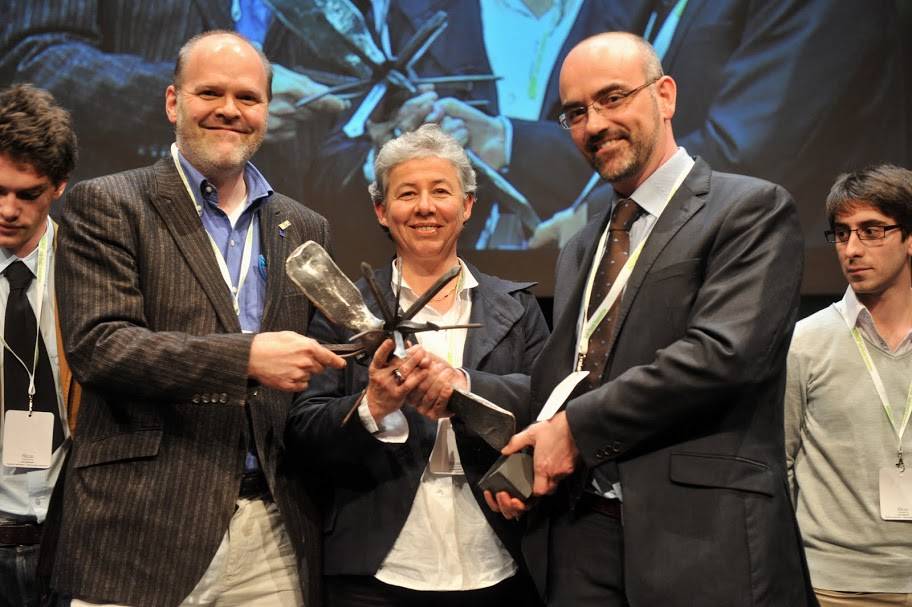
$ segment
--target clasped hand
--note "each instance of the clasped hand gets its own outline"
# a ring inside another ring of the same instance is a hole
[[[566,413],[561,411],[549,420],[535,423],[513,437],[501,452],[505,455],[510,455],[528,447],[533,448],[533,467],[534,473],[533,496],[537,497],[553,493],[561,480],[569,475],[575,470],[579,457],[579,452],[567,421]],[[485,490],[484,496],[488,506],[508,519],[518,518],[530,508],[527,504],[505,492],[499,492],[495,495]]]
[[[375,353],[368,370],[369,379],[366,394],[369,410],[376,421],[408,404],[414,406],[419,413],[434,421],[451,415],[446,406],[454,387],[467,388],[464,375],[441,358],[429,352],[419,345],[409,346],[403,359],[392,356],[394,345],[393,340],[387,339],[380,346]]]

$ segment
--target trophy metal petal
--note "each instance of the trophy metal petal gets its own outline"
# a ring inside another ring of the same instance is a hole
[[[307,241],[296,249],[286,260],[286,272],[289,277],[298,287],[331,322],[357,333],[381,328],[384,323],[370,312],[357,288],[335,263],[324,249],[314,241]]]

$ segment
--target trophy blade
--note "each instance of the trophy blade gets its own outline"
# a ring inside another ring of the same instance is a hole
[[[307,241],[296,249],[286,260],[286,273],[291,280],[330,321],[354,332],[362,332],[383,327],[383,322],[371,313],[367,307],[360,292],[320,245],[313,241]]]
[[[473,393],[455,389],[448,403],[448,408],[457,416],[468,429],[480,437],[494,449],[500,451],[509,441],[516,431],[516,421],[512,413]]]

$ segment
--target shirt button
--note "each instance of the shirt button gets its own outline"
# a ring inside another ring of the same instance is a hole
[[[236,245],[236,241],[233,239],[232,238],[229,242],[229,244],[231,247],[235,247]]]

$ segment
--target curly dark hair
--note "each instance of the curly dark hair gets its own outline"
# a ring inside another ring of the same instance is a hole
[[[28,84],[17,84],[0,91],[0,154],[6,155],[15,162],[30,165],[37,173],[50,179],[55,185],[66,181],[73,170],[77,159],[77,139],[72,127],[69,113],[57,104],[51,94]]]

